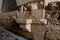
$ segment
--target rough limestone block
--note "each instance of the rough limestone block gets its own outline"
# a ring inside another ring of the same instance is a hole
[[[35,1],[33,0],[16,0],[17,4],[17,6],[30,2]]]
[[[45,24],[47,24],[47,19],[40,19],[41,22]]]
[[[16,22],[20,24],[27,24],[25,23],[29,24],[32,23],[32,19],[16,19]]]
[[[31,27],[32,19],[28,19],[24,20],[26,21],[25,25],[24,23],[20,24],[20,28],[21,28],[25,31],[31,32]]]
[[[22,25],[21,23],[20,28],[24,29],[22,30],[24,31],[31,32],[31,24]]]
[[[18,15],[19,13],[19,18],[22,19],[24,19],[24,15],[23,12],[19,12]]]
[[[30,33],[31,31],[31,27],[32,19],[27,19],[26,22],[27,22],[26,24],[26,28]]]
[[[32,10],[31,12],[32,16],[36,19],[42,19],[43,17],[43,10]]]
[[[11,21],[13,21],[13,19],[17,19],[17,13],[19,12],[15,11],[12,11],[12,12],[0,13],[0,24],[4,25],[2,26],[7,26],[9,28],[14,25],[15,25],[16,21],[15,23]],[[17,25],[17,24],[16,23],[16,25]]]
[[[26,24],[26,20],[24,19],[16,19],[16,23],[22,24]]]

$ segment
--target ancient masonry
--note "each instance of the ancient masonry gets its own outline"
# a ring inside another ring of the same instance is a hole
[[[47,10],[45,10],[45,6],[47,6],[49,1],[50,0],[45,1],[47,0],[0,0],[0,22],[1,26],[2,26],[6,29],[18,34],[24,36],[24,37],[36,40],[60,40],[60,26],[58,20],[52,20],[50,16],[52,15],[49,15]],[[50,12],[50,11],[49,10],[49,12]],[[57,16],[58,16],[58,15],[57,14]],[[56,16],[56,18],[57,18],[57,17]],[[54,19],[54,18],[53,17],[53,19]],[[50,19],[51,19],[51,20],[50,21]]]

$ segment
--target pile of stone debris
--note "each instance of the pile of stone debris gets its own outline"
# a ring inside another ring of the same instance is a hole
[[[55,25],[60,23],[60,2],[56,1],[58,2],[54,2],[48,3],[48,4],[46,8],[46,13],[48,21],[50,24],[55,24]]]

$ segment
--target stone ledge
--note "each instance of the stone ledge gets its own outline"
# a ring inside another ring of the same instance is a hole
[[[26,24],[27,23],[27,20],[30,20],[30,21],[28,21],[28,24],[40,24],[44,22],[47,22],[47,19],[45,19],[43,20],[43,19],[16,19],[16,22],[20,24]],[[42,20],[42,21],[41,21]]]

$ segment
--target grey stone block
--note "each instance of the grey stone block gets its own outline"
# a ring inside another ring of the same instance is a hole
[[[31,12],[32,16],[36,19],[42,19],[43,17],[43,10],[32,10]]]

